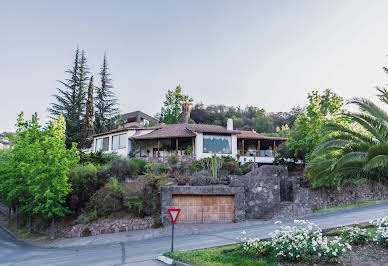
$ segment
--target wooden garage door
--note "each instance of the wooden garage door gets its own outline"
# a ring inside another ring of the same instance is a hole
[[[180,208],[181,210],[177,223],[229,223],[234,221],[234,195],[224,195],[220,196],[216,195],[207,196],[195,195],[173,195],[172,200],[172,208]]]

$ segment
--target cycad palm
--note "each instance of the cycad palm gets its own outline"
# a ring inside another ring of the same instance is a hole
[[[343,115],[344,123],[338,124],[330,124],[325,127],[326,136],[314,151],[312,160],[308,163],[307,170],[307,177],[311,178],[314,186],[325,186],[337,185],[347,182],[359,182],[368,179],[375,180],[384,183],[388,183],[388,114],[381,108],[369,100],[362,98],[354,98],[348,102],[357,105],[361,112],[350,112]],[[388,92],[384,89],[378,89],[380,93],[379,98],[384,104],[388,104]]]

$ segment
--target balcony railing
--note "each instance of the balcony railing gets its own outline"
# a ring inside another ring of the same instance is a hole
[[[244,151],[244,153],[243,155],[241,150],[237,151],[242,155],[240,156],[257,157],[274,157],[273,155],[273,151],[271,150],[260,150],[256,155],[256,151],[252,150]]]

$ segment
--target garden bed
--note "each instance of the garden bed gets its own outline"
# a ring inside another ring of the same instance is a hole
[[[263,240],[252,238],[246,238],[244,231],[241,239],[242,243],[235,245],[199,250],[168,253],[164,255],[175,260],[194,265],[338,265],[352,265],[356,266],[367,265],[388,265],[388,237],[387,235],[388,217],[374,221],[369,225],[363,226],[357,225],[334,229],[324,233],[315,225],[307,221],[300,220],[295,222],[294,226],[284,226],[270,234],[271,238],[267,240]]]

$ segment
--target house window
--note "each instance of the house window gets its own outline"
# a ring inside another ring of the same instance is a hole
[[[126,147],[127,137],[126,139],[126,134],[120,134],[122,135],[117,135],[112,137],[112,149],[114,150],[121,149]]]
[[[229,154],[232,154],[231,147],[231,137],[229,136],[204,135],[203,138],[203,152],[206,153]]]
[[[109,137],[105,137],[105,138],[96,139],[96,146],[95,150],[96,152],[101,151],[108,151],[109,149]]]

